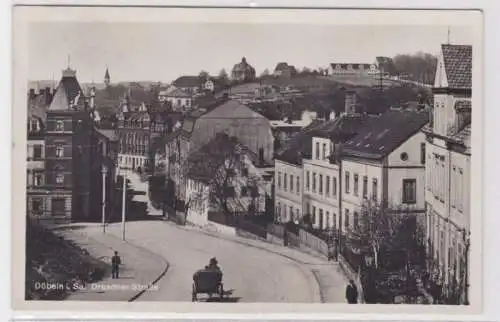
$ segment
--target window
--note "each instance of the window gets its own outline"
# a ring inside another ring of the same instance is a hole
[[[337,179],[336,177],[332,177],[332,194],[336,199],[337,195]]]
[[[227,187],[225,187],[224,192],[224,196],[228,197],[229,198],[234,198],[235,196],[235,188],[231,186]]]
[[[420,150],[421,154],[420,155],[420,160],[422,165],[425,165],[426,157],[426,146],[425,142],[423,143],[421,143]]]
[[[353,226],[354,230],[358,230],[359,226],[359,216],[358,212],[355,211],[353,214]]]
[[[64,131],[64,122],[62,120],[58,120],[56,123],[56,131]]]
[[[64,182],[64,174],[59,174],[61,173],[57,174],[56,175],[56,184],[63,184]]]
[[[284,173],[283,185],[284,191],[287,191],[287,175],[288,174]]]
[[[319,209],[319,228],[322,229],[323,229],[324,217],[323,209]]]
[[[42,145],[34,145],[33,150],[33,159],[36,160],[41,160],[42,158]]]
[[[311,219],[313,226],[316,222],[316,207],[314,206],[312,206],[312,217]]]
[[[294,218],[297,223],[299,220],[300,215],[300,211],[297,207],[296,211],[295,218]]]
[[[64,157],[64,147],[61,145],[57,145],[56,148],[56,157],[60,158]]]
[[[241,196],[246,197],[247,195],[248,191],[247,187],[241,187]]]
[[[323,153],[323,160],[326,160],[327,156],[327,147],[326,143],[323,143],[322,147],[323,151],[322,149]]]
[[[38,131],[39,129],[39,124],[38,120],[34,119],[32,119],[31,122],[31,131]]]
[[[310,189],[310,172],[308,171],[306,171],[306,191],[309,191]]]
[[[451,180],[451,184],[450,188],[451,192],[451,207],[455,209],[458,198],[458,184],[456,166],[453,166],[452,169]]]
[[[408,159],[408,154],[406,152],[402,152],[404,153],[401,153],[400,157],[402,161],[407,161]]]
[[[290,192],[293,192],[294,188],[293,185],[294,187],[294,176],[292,175],[290,175]]]
[[[373,178],[372,185],[372,199],[373,201],[377,201],[378,191],[378,182],[376,178]]]
[[[359,179],[358,174],[354,174],[354,195],[357,196],[358,196],[358,187]]]
[[[41,199],[35,198],[31,200],[32,213],[34,214],[41,215],[43,212],[43,203]]]
[[[363,192],[362,190],[363,199],[367,199],[367,192],[368,178],[367,176],[363,176]]]
[[[319,142],[316,142],[315,146],[316,152],[315,150],[316,160],[319,160],[320,155],[319,146]]]
[[[349,209],[345,209],[345,219],[344,221],[346,231],[349,227]]]
[[[296,189],[298,195],[300,192],[300,178],[298,175],[296,178]]]
[[[291,221],[293,216],[293,207],[291,206],[289,206],[289,216],[288,221]]]
[[[316,192],[316,173],[313,172],[312,183],[312,191],[315,192]]]
[[[323,175],[321,174],[319,174],[319,188],[318,186],[319,194],[321,194],[322,196],[323,192]]]
[[[276,209],[276,213],[278,216],[281,215],[281,205],[278,201]]]
[[[325,189],[325,194],[328,198],[330,195],[330,176],[326,176]]]
[[[350,188],[349,184],[350,176],[349,172],[346,171],[345,174],[345,193],[348,194],[349,194]]]
[[[34,172],[34,177],[33,175],[34,180],[33,184],[35,185],[33,186],[41,186],[43,183],[43,174],[40,172]]]
[[[281,172],[278,172],[278,188],[281,188]]]
[[[403,203],[409,204],[413,204],[416,203],[416,180],[414,179],[403,179]]]

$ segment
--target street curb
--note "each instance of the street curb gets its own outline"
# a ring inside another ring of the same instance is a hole
[[[196,229],[195,231],[211,237],[225,240],[229,241],[250,247],[268,252],[285,258],[293,262],[305,265],[312,265],[314,264],[301,261],[284,254],[261,247],[247,243],[222,236],[213,234],[209,232],[204,231],[200,229]],[[317,284],[318,288],[317,293],[315,294],[318,298],[320,303],[324,303],[324,297],[322,293],[322,287],[317,276],[315,274],[312,269],[306,269],[314,278]],[[193,231],[192,229],[188,229],[174,224],[175,226],[185,230],[189,230]],[[305,270],[299,266],[299,270],[304,273]]]
[[[311,272],[312,272],[314,277],[316,281],[319,286],[319,293],[320,301],[321,303],[325,303],[325,298],[323,290],[321,286],[321,283],[319,278],[318,273],[316,269],[312,269]]]
[[[138,249],[138,250],[146,252],[158,258],[163,262],[165,266],[161,273],[151,282],[148,284],[147,288],[144,289],[140,291],[129,299],[128,302],[132,302],[136,300],[141,296],[164,277],[168,270],[170,266],[170,263],[162,256],[158,254],[153,252],[146,248],[127,241],[123,241],[133,247]],[[116,239],[121,239],[116,236],[111,234],[109,236]]]

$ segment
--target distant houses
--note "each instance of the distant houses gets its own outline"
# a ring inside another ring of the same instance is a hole
[[[376,64],[358,63],[331,63],[328,68],[328,74],[332,76],[355,76],[359,77],[374,76],[380,73]]]

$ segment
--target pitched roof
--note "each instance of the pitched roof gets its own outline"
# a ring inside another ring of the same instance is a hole
[[[197,87],[201,85],[202,81],[200,77],[198,76],[182,76],[178,78],[172,83],[172,84],[177,87]]]
[[[275,159],[298,165],[302,164],[302,158],[310,155],[312,148],[312,132],[317,129],[324,125],[325,121],[319,120],[314,120],[313,122],[303,129],[284,144],[284,146],[278,151],[276,153]]]
[[[182,90],[174,86],[171,87],[165,91],[163,91],[159,94],[162,95],[170,97],[181,97],[188,98],[192,96],[186,93]]]
[[[209,112],[200,117],[205,118],[230,119],[249,119],[249,118],[266,119],[262,115],[254,111],[245,105],[235,100],[227,100]]]
[[[64,88],[68,102],[69,103],[71,103],[80,93],[83,97],[83,92],[76,77],[63,77],[61,80],[60,85]]]
[[[472,46],[468,45],[458,45],[442,44],[442,52],[444,61],[444,65],[448,82],[448,86],[451,88],[464,89],[472,89]]]
[[[471,126],[470,124],[466,126],[461,130],[461,131],[451,137],[456,142],[460,143],[465,146],[465,151],[466,153],[470,153],[471,147]]]
[[[344,155],[368,158],[371,159],[380,159],[388,155],[412,136],[421,130],[429,121],[429,115],[428,111],[395,111],[391,110],[386,112],[376,120],[367,124],[362,129],[356,136],[345,143],[341,149]]]
[[[115,130],[111,129],[105,129],[95,128],[96,132],[97,132],[111,141],[116,141],[118,140],[118,136]]]
[[[355,135],[359,133],[362,127],[378,119],[378,117],[374,115],[354,114],[352,115],[343,115],[333,120],[324,123],[320,126],[312,130],[311,134],[315,136],[331,139],[332,141],[341,142],[344,140],[351,138]]]

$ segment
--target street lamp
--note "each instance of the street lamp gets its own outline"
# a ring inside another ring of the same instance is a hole
[[[106,230],[105,231],[106,221],[105,217],[106,209],[106,180],[107,168],[104,164],[102,167],[101,174],[102,172],[102,220],[103,234],[105,234]]]
[[[127,167],[125,166],[120,168],[120,169],[124,170],[122,173],[123,180],[122,191],[122,240],[126,241],[125,240],[125,229],[126,209],[126,189],[127,171]]]

